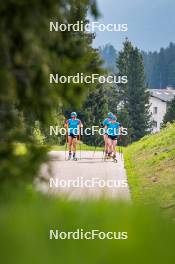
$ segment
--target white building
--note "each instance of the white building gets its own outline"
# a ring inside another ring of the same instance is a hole
[[[154,126],[153,129],[153,133],[160,131],[161,125],[163,121],[164,116],[167,110],[167,106],[170,101],[175,97],[175,90],[171,88],[168,88],[164,89],[151,89],[149,90],[150,94],[150,106],[151,118],[153,122]]]

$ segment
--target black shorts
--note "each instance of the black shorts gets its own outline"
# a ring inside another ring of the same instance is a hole
[[[70,133],[70,135],[67,135],[73,138],[77,138],[79,136],[77,135],[72,134],[74,133]]]
[[[108,135],[108,139],[109,138],[112,140],[117,140],[118,138],[118,136],[117,135],[113,136],[112,135]]]

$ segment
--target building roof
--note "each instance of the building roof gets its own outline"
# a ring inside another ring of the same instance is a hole
[[[159,99],[165,102],[169,102],[172,101],[175,96],[175,89],[172,89],[168,88],[166,89],[149,89],[150,94],[151,96]]]

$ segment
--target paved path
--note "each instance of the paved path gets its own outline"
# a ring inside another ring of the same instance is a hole
[[[95,152],[95,156],[93,151],[82,151],[80,160],[80,153],[76,156],[79,158],[78,161],[69,161],[65,160],[65,153],[62,151],[51,151],[49,154],[51,158],[50,163],[42,165],[39,179],[41,179],[37,183],[37,187],[41,190],[45,192],[57,195],[65,196],[69,198],[83,199],[84,198],[98,198],[102,197],[115,198],[130,200],[130,195],[127,180],[126,174],[122,157],[117,155],[118,162],[116,164],[111,160],[104,161],[102,152]],[[53,185],[58,183],[58,186]],[[52,183],[52,187],[49,185]],[[92,187],[93,183],[95,185]]]

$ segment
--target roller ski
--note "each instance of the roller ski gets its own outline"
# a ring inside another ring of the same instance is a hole
[[[118,162],[116,157],[116,153],[115,155],[114,153],[112,157],[114,162],[117,163]]]
[[[108,153],[108,158],[106,159],[111,159],[112,157],[112,153]]]
[[[71,153],[69,153],[68,160],[71,160],[71,155],[72,157]]]
[[[76,154],[74,152],[73,157],[73,161],[77,161],[79,159],[76,158]]]
[[[111,159],[112,157],[112,153],[106,153],[104,159],[105,161]]]
[[[104,157],[104,161],[106,161],[108,158],[108,153],[105,153]]]

